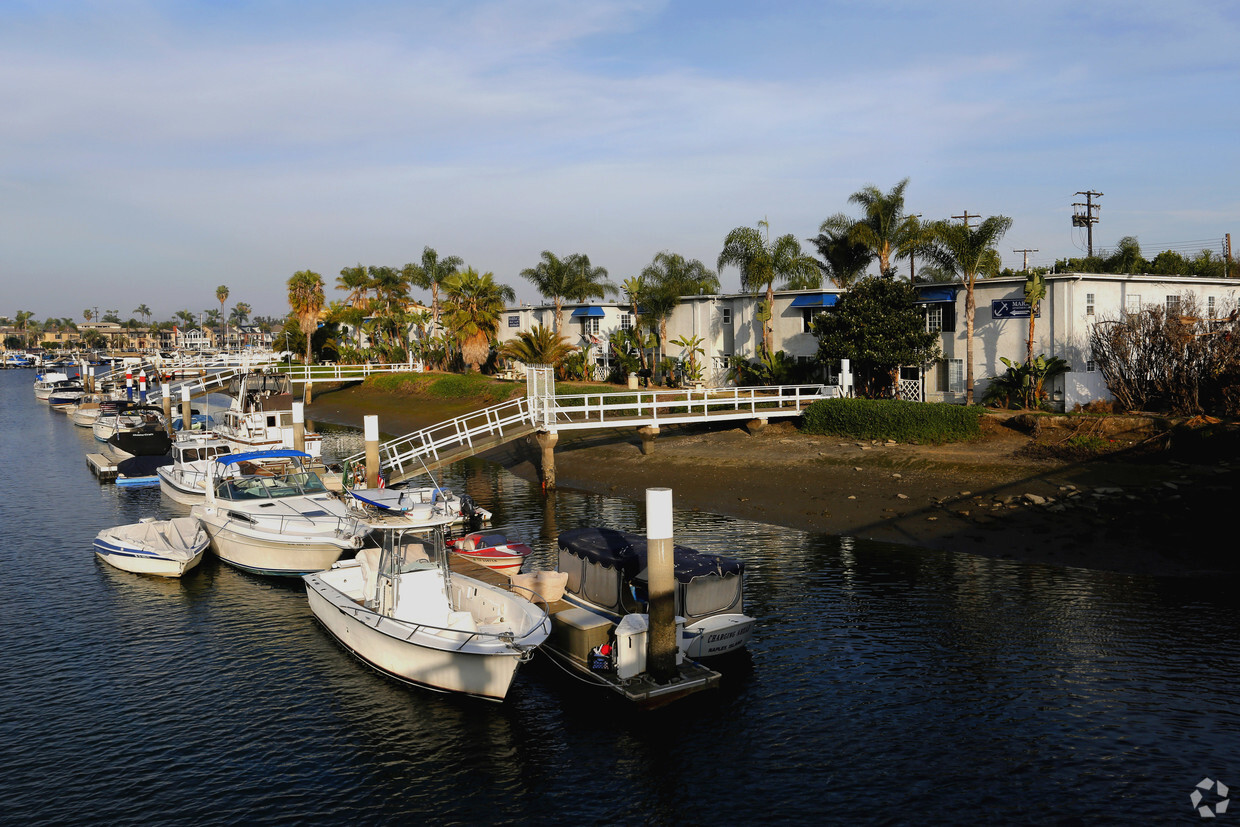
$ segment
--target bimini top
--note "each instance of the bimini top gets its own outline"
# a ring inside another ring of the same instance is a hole
[[[562,532],[558,538],[560,547],[588,561],[616,569],[627,579],[645,579],[647,566],[647,542],[645,536],[599,527],[586,527]],[[743,575],[745,562],[738,559],[703,553],[688,547],[674,544],[674,565],[676,580],[686,584],[697,578],[707,576]]]
[[[216,461],[222,465],[226,465],[245,462],[254,462],[272,459],[291,458],[311,459],[310,454],[292,449],[274,449],[238,454],[229,454],[216,457]]]

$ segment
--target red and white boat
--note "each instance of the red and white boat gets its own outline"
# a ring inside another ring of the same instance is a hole
[[[446,542],[448,549],[465,558],[510,577],[519,572],[524,561],[532,552],[531,547],[524,543],[510,541],[502,534],[491,532],[473,532]]]

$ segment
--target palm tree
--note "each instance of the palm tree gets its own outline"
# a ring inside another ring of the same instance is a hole
[[[336,280],[337,289],[348,291],[345,301],[354,307],[360,309],[364,308],[371,285],[370,278],[365,267],[359,263],[357,266],[341,268],[340,275]]]
[[[229,295],[229,288],[225,285],[219,285],[215,292],[217,299],[221,305],[218,318],[220,320],[222,329],[220,336],[222,346],[223,344],[226,332],[226,325],[224,322],[224,317],[225,303]]]
[[[803,253],[796,237],[790,234],[779,237],[772,243],[769,238],[769,223],[764,220],[757,223],[757,228],[737,227],[727,234],[717,265],[720,271],[729,264],[737,266],[740,270],[742,288],[753,293],[765,288],[765,298],[762,343],[763,351],[770,352],[771,329],[770,319],[773,308],[775,280],[781,280],[788,289],[809,289],[821,286],[822,272],[814,258]]]
[[[906,177],[885,194],[872,184],[852,194],[848,201],[862,207],[865,214],[860,220],[854,220],[842,213],[831,217],[823,222],[822,228],[845,233],[850,240],[863,245],[878,259],[881,276],[894,277],[892,258],[906,258],[926,243],[925,231],[917,217],[905,213],[904,192],[910,180]]]
[[[639,312],[639,303],[645,299],[646,291],[646,283],[641,275],[624,280],[622,288],[629,300],[633,319],[633,330],[640,329],[641,319]],[[639,362],[642,371],[647,368],[645,348],[638,346]]]
[[[1046,283],[1042,274],[1036,271],[1027,274],[1024,289],[1025,301],[1029,307],[1029,334],[1027,344],[1027,358],[1026,362],[1031,368],[1033,365],[1033,354],[1035,321],[1040,303],[1046,296]],[[1031,401],[1027,399],[1027,404]]]
[[[92,309],[88,308],[82,311],[82,314],[86,322],[90,322],[93,317],[93,313]]]
[[[470,371],[478,371],[488,358],[491,343],[497,334],[499,321],[507,302],[515,301],[515,294],[511,287],[496,283],[491,272],[479,275],[472,267],[449,277],[443,285],[446,296],[444,311],[445,327],[452,331],[460,345],[462,359]]]
[[[406,279],[414,286],[432,291],[432,323],[434,328],[438,328],[440,320],[440,308],[439,293],[440,287],[448,278],[457,273],[463,265],[463,260],[457,256],[447,256],[441,260],[436,250],[426,245],[424,248],[420,264],[406,264],[402,271]]]
[[[133,312],[143,317],[149,327],[152,310],[144,303],[138,306]],[[90,321],[88,317],[86,321]]]
[[[976,304],[975,283],[979,274],[998,267],[999,259],[995,246],[1012,225],[1012,219],[1002,215],[986,218],[977,228],[944,220],[934,222],[928,230],[933,241],[926,251],[938,265],[954,274],[964,282],[966,293],[966,404],[972,405],[974,398],[973,330]]]
[[[174,315],[180,322],[187,328],[192,328],[195,324],[195,317],[188,309],[178,310]]]
[[[829,218],[821,224],[819,233],[815,238],[808,239],[818,250],[821,260],[817,262],[825,276],[842,289],[847,289],[864,275],[867,268],[875,256],[867,245],[852,239],[849,230],[836,227]]]
[[[521,271],[520,275],[532,282],[541,295],[552,300],[555,309],[556,333],[563,333],[562,305],[565,299],[584,301],[591,297],[604,298],[617,292],[615,286],[605,281],[608,274],[605,268],[591,266],[588,256],[581,254],[572,254],[562,259],[549,251],[543,250],[539,265]]]
[[[520,331],[515,338],[505,343],[499,350],[500,355],[508,359],[519,361],[527,365],[547,365],[558,366],[563,358],[578,349],[571,345],[552,329],[539,324],[530,331]]]
[[[651,327],[657,323],[660,353],[664,351],[667,340],[667,324],[671,314],[679,304],[680,297],[718,291],[719,283],[717,275],[697,259],[687,260],[679,254],[663,251],[654,256],[651,264],[644,268],[640,277],[645,286],[643,301]]]
[[[306,338],[306,365],[312,364],[311,337],[317,326],[318,317],[324,306],[324,283],[321,276],[316,272],[306,270],[296,272],[288,281],[288,297],[291,310],[298,320],[300,327]]]

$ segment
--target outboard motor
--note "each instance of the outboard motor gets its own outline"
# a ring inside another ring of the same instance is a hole
[[[480,530],[482,526],[482,516],[477,509],[471,496],[467,494],[462,494],[460,498],[461,506],[461,513],[466,519],[469,531],[472,532]]]

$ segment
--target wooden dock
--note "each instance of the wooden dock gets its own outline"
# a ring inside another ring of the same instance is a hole
[[[118,475],[118,469],[111,459],[105,455],[100,453],[89,453],[85,456],[87,465],[95,476],[102,482],[114,482]]]

